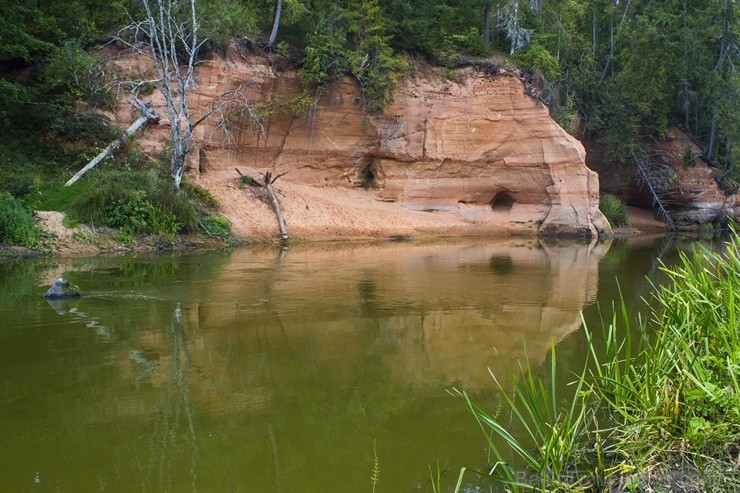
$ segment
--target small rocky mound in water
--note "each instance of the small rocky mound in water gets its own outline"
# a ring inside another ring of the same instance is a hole
[[[79,287],[62,278],[58,278],[45,294],[44,297],[48,299],[78,298],[82,296]]]

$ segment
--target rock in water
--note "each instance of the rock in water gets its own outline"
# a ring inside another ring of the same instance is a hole
[[[62,278],[58,278],[45,294],[44,297],[48,299],[75,298],[82,296],[78,286],[73,284]]]

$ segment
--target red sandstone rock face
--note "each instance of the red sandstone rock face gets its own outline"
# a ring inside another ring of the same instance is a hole
[[[729,195],[720,189],[707,162],[701,157],[702,151],[691,139],[689,135],[673,126],[662,141],[656,143],[652,146],[661,152],[667,163],[676,172],[676,178],[671,182],[669,200],[677,204],[671,214],[679,227],[687,227],[730,219],[740,222],[740,201],[737,194]]]
[[[598,176],[585,166],[585,152],[581,143],[561,129],[550,117],[546,108],[524,93],[522,81],[510,73],[491,76],[467,68],[460,73],[460,83],[437,77],[411,76],[400,83],[393,102],[381,115],[369,116],[361,109],[357,84],[349,77],[334,83],[320,101],[316,110],[304,116],[281,111],[257,124],[246,116],[232,117],[225,129],[213,118],[197,128],[189,165],[202,173],[231,170],[237,165],[289,173],[285,180],[320,187],[369,187],[379,201],[397,202],[409,210],[454,213],[462,222],[478,225],[532,223],[541,234],[594,236],[611,228],[598,209]],[[301,89],[295,71],[277,73],[266,58],[232,52],[224,59],[209,60],[198,65],[191,101],[194,116],[204,113],[219,94],[249,80],[245,93],[255,105],[289,106]],[[159,148],[168,135],[166,114],[161,124],[138,140],[148,150]],[[137,117],[127,104],[119,104],[116,119],[123,125]],[[142,62],[123,59],[117,63],[129,69]],[[151,96],[155,106],[160,103],[157,92]]]

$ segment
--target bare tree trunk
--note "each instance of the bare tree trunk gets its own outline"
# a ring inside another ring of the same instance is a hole
[[[689,88],[688,75],[685,75],[683,82],[683,99],[684,121],[684,130],[690,133],[690,120],[689,122],[690,111]]]
[[[613,40],[609,55],[606,62],[602,75],[599,82],[603,82],[604,79],[607,73],[613,57],[615,53],[615,47],[614,45],[615,41]],[[627,0],[619,25],[617,29],[616,36],[618,38],[625,21],[632,0]],[[594,17],[596,14],[594,11]]]
[[[484,44],[486,48],[491,48],[490,18],[491,14],[490,9],[491,6],[487,3],[484,8],[484,35],[483,33],[484,40]]]
[[[712,156],[714,149],[716,137],[717,129],[717,119],[714,115],[711,122],[710,130],[709,141],[707,149],[704,157],[708,161],[712,161]]]
[[[499,43],[499,30],[502,24],[502,17],[501,6],[497,4],[496,17],[496,23],[494,31],[493,40],[493,45],[495,46],[503,43]]]
[[[282,0],[277,0],[272,30],[267,46],[268,47],[273,47],[275,43],[277,38],[280,20],[282,7]]]
[[[181,184],[184,172],[185,158],[188,149],[177,150],[182,146],[176,144],[174,154],[171,163],[171,175],[175,189],[179,189]]]
[[[520,24],[519,21],[519,0],[513,0],[513,13],[514,31],[516,38],[512,38],[512,43],[510,51],[510,56],[513,56],[516,50],[516,43],[515,39],[518,39],[518,33]]]
[[[72,177],[66,182],[64,186],[70,186],[78,181],[89,171],[97,165],[114,151],[123,143],[140,129],[150,122],[158,122],[160,118],[148,104],[144,103],[138,98],[134,100],[143,114],[125,131],[121,137],[117,139],[107,147]]]
[[[615,45],[613,25],[613,17],[610,16],[610,49],[602,74],[600,78],[600,82],[603,82],[606,76],[610,66],[613,57],[615,52]],[[594,54],[594,58],[597,56]]]
[[[690,115],[690,100],[689,69],[690,65],[689,54],[690,56],[689,45],[686,39],[688,30],[687,21],[688,17],[686,0],[683,1],[683,18],[684,16],[682,39],[684,45],[683,56],[684,67],[683,92],[684,128],[685,131],[690,133],[690,123],[689,119]]]
[[[645,149],[638,148],[637,152],[632,151],[633,162],[637,171],[637,175],[640,182],[646,186],[653,200],[653,204],[656,208],[659,215],[666,223],[671,231],[676,231],[675,224],[666,207],[667,202],[664,198],[666,191],[666,183],[672,171],[665,166],[659,166],[650,159]]]
[[[597,12],[593,10],[592,17],[592,36],[593,44],[592,49],[594,61],[596,57],[598,46],[598,19]]]
[[[272,186],[277,180],[279,178],[285,175],[285,173],[283,173],[273,177],[270,171],[263,174],[263,184],[256,180],[250,179],[250,184],[265,188],[273,210],[276,216],[281,239],[283,242],[287,241],[289,237],[285,221],[283,217],[277,197]],[[246,183],[244,174],[237,168],[235,168],[236,171],[242,179],[242,183]]]
[[[273,179],[270,172],[266,172],[264,175],[264,187],[265,187],[273,209],[277,218],[281,240],[287,241],[289,237],[284,219],[275,193],[272,184],[282,175],[279,175]]]

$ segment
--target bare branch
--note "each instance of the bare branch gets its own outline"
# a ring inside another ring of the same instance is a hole
[[[666,223],[671,231],[675,231],[675,224],[667,209],[669,202],[667,198],[668,190],[668,185],[675,177],[675,172],[668,166],[651,157],[647,150],[643,146],[639,146],[637,150],[632,152],[633,162],[637,171],[637,177],[641,184],[647,188],[659,215]]]
[[[172,140],[173,154],[170,167],[175,186],[179,188],[184,170],[185,157],[189,151],[194,129],[215,113],[221,115],[220,127],[229,138],[225,122],[227,114],[238,109],[246,110],[264,134],[258,114],[241,90],[250,83],[242,83],[238,88],[225,92],[218,96],[207,111],[197,119],[193,118],[187,95],[196,86],[195,68],[200,50],[208,40],[198,38],[200,24],[195,0],[141,0],[145,14],[144,20],[134,21],[116,33],[115,39],[136,53],[145,53],[152,61],[156,74],[153,80],[128,83],[134,94],[145,82],[154,82],[162,95],[169,123]]]

